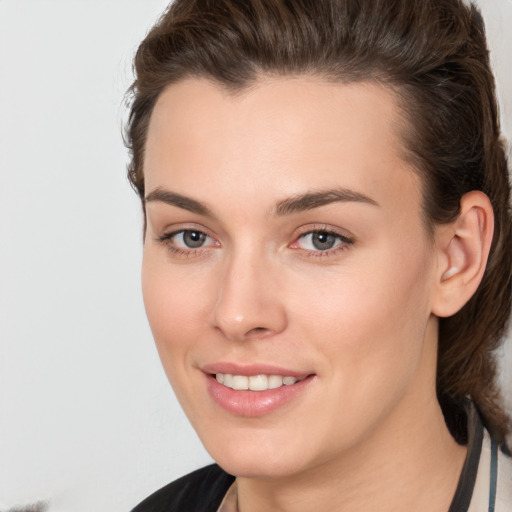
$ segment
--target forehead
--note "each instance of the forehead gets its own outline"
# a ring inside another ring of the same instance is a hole
[[[383,191],[391,196],[410,189],[418,200],[418,178],[404,159],[402,143],[399,133],[402,120],[397,99],[391,89],[371,83],[338,84],[312,77],[281,78],[262,79],[241,92],[233,93],[221,85],[200,79],[187,79],[166,88],[157,101],[149,125],[144,166],[146,191],[163,186],[190,195],[191,186],[200,192],[202,186],[211,186],[220,192],[221,183],[229,184],[229,195],[239,197],[250,196],[259,191],[274,199],[311,189],[341,186],[358,190],[368,196],[379,196]]]

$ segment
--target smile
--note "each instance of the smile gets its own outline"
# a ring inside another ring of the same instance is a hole
[[[250,370],[246,368],[242,371],[237,371],[233,367],[233,373],[227,373],[228,368],[223,369],[226,373],[222,373],[217,370],[210,373],[202,372],[206,378],[206,387],[213,401],[223,409],[238,416],[251,417],[260,417],[273,412],[288,404],[294,403],[306,394],[316,380],[316,375],[309,373],[297,374],[293,376],[284,371],[279,376],[279,369],[261,368]]]
[[[290,386],[304,379],[306,377],[296,378],[292,376],[270,375],[261,374],[252,376],[239,375],[235,375],[227,373],[216,373],[215,377],[218,383],[231,389],[236,390],[265,391],[279,388],[283,386]]]

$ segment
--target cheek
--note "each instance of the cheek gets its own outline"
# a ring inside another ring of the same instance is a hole
[[[401,373],[410,375],[417,365],[421,354],[426,325],[429,320],[430,258],[423,240],[419,240],[402,250],[393,250],[395,244],[384,245],[378,250],[374,247],[366,253],[362,251],[358,254],[357,262],[342,269],[320,282],[315,291],[304,294],[303,302],[296,301],[296,318],[300,318],[301,330],[308,333],[308,339],[316,339],[321,349],[326,352],[332,362],[332,371],[341,376],[349,374],[348,380],[355,379],[362,387],[374,385],[374,376]],[[342,371],[333,367],[337,364],[343,366]]]
[[[208,315],[210,299],[210,285],[201,272],[186,272],[178,266],[172,267],[147,251],[144,255],[142,270],[142,287],[144,302],[149,323],[163,363],[167,370],[168,362],[174,361],[172,356],[186,351],[197,338],[199,333],[205,324],[204,320]]]
[[[388,414],[409,390],[415,389],[415,383],[421,372],[425,341],[425,330],[429,321],[428,262],[419,249],[415,258],[406,253],[385,257],[386,252],[382,252],[378,261],[374,260],[371,265],[362,264],[360,272],[352,268],[333,278],[321,288],[322,293],[306,293],[301,314],[297,313],[297,317],[302,319],[299,329],[310,340],[315,340],[317,352],[322,354],[320,372],[329,386],[330,393],[325,393],[315,406],[314,416],[322,417],[328,410],[331,417],[324,423],[346,433],[339,439],[356,439],[367,429],[372,429]],[[333,433],[326,427],[328,437]]]

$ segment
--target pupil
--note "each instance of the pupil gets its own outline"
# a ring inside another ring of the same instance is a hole
[[[185,231],[183,235],[183,239],[185,244],[190,248],[196,248],[201,247],[204,242],[206,235],[203,233],[196,231]]]
[[[335,236],[325,232],[318,232],[313,234],[312,241],[314,247],[319,250],[327,250],[333,247],[336,241]]]

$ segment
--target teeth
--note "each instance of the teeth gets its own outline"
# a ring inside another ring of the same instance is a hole
[[[245,390],[249,389],[249,377],[246,376],[234,375],[232,381],[232,388],[235,390]]]
[[[275,389],[284,385],[287,386],[292,385],[301,380],[291,376],[267,375],[244,376],[240,375],[225,374],[217,373],[215,377],[217,381],[225,386],[235,390],[241,390],[264,391],[270,389]]]
[[[249,377],[249,389],[253,391],[258,391],[267,390],[269,387],[268,380],[269,380],[267,376],[265,375],[256,375],[258,376],[253,376]]]
[[[269,389],[273,389],[281,387],[283,384],[283,377],[276,375],[271,375],[268,380]]]

